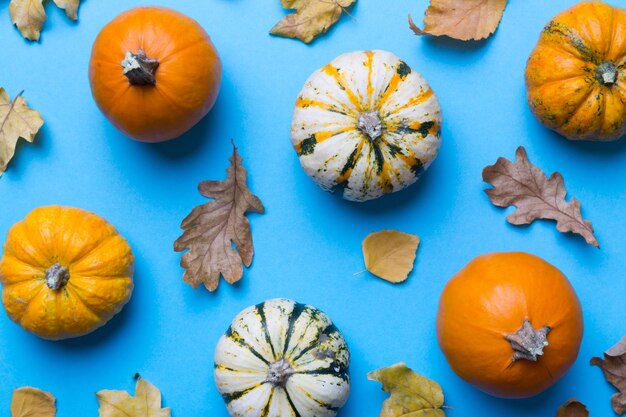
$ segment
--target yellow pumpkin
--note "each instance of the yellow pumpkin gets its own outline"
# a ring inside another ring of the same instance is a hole
[[[130,298],[133,287],[133,254],[127,242],[110,223],[93,213],[77,208],[57,206],[48,206],[35,209],[10,229],[4,247],[4,253],[0,263],[0,281],[2,285],[2,301],[9,317],[25,329],[45,339],[56,340],[76,337],[89,333],[103,325],[122,309]]]

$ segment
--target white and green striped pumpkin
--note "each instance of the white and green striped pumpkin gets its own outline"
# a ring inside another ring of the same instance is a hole
[[[234,417],[333,417],[346,401],[350,388],[348,372],[349,352],[343,336],[324,313],[309,305],[303,305],[287,299],[273,299],[248,308],[237,315],[226,332],[219,341],[215,353],[215,381],[218,389],[225,401],[230,415]]]
[[[347,53],[336,58],[329,64],[313,73],[306,82],[296,101],[291,128],[292,143],[307,174],[325,190],[343,189],[343,198],[355,201],[365,201],[402,189],[414,183],[435,158],[441,143],[441,109],[437,98],[423,77],[392,53],[378,50]]]

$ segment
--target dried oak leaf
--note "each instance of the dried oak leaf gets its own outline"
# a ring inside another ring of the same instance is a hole
[[[3,174],[14,155],[17,143],[20,137],[31,143],[44,122],[39,112],[28,107],[21,93],[11,102],[9,95],[4,89],[0,87],[0,176]]]
[[[136,384],[135,395],[133,398],[127,391],[109,390],[102,390],[96,393],[99,404],[99,417],[171,417],[171,410],[168,408],[161,408],[161,393],[156,387],[145,380],[139,377]]]
[[[436,382],[417,374],[403,363],[399,363],[389,367],[376,370],[367,374],[368,379],[380,382],[384,391],[390,393],[390,397],[385,400],[379,416],[384,417],[418,416],[423,417],[446,417],[443,409],[444,397],[441,386]]]
[[[18,389],[14,390],[10,409],[12,417],[54,417],[56,414],[56,399],[51,393],[42,391],[36,388],[30,387],[23,387]]]
[[[408,275],[412,270],[420,240],[418,236],[397,231],[388,230],[372,233],[367,236],[362,243],[362,249],[366,267],[367,270],[378,277],[393,283],[398,283],[407,279]]]
[[[409,14],[409,25],[416,35],[423,35],[446,36],[461,40],[478,40],[486,38],[493,34],[497,28],[507,4],[507,0],[431,0],[424,19],[425,24],[424,29],[420,29],[413,21]]]
[[[184,233],[174,242],[174,250],[180,252],[189,249],[182,257],[181,266],[186,269],[182,279],[196,289],[202,282],[209,291],[214,291],[218,286],[220,274],[231,284],[241,279],[243,272],[242,262],[247,268],[251,264],[254,252],[250,224],[245,215],[248,212],[264,213],[264,207],[259,198],[251,193],[246,184],[246,171],[242,164],[242,159],[233,144],[233,154],[229,159],[231,164],[227,170],[227,179],[222,181],[203,181],[198,185],[199,192],[206,197],[215,200],[194,208],[181,224]]]
[[[287,9],[294,9],[297,11],[286,16],[271,29],[270,34],[279,36],[299,39],[306,43],[310,42],[319,35],[326,32],[339,18],[356,0],[281,0],[282,6]]]
[[[591,358],[591,364],[601,368],[607,381],[620,391],[614,394],[611,398],[612,407],[617,415],[623,415],[626,411],[626,335],[614,346],[604,353],[604,359],[596,357]]]
[[[573,197],[568,203],[565,199],[566,191],[562,175],[556,171],[547,179],[543,171],[529,161],[525,149],[520,146],[516,152],[517,162],[512,162],[502,157],[497,160],[496,164],[485,167],[482,173],[483,180],[494,187],[484,190],[494,205],[501,207],[516,206],[517,210],[507,217],[507,221],[514,225],[522,225],[529,224],[538,219],[550,219],[556,221],[557,230],[561,232],[571,232],[581,235],[588,244],[599,247],[591,222],[582,219],[580,202]]]
[[[589,417],[589,413],[585,405],[581,403],[575,399],[571,399],[567,401],[567,402],[560,406],[557,412],[556,417]]]
[[[11,0],[9,6],[9,10],[12,22],[16,25],[24,38],[31,40],[39,40],[42,27],[47,17],[43,5],[43,0]],[[67,16],[73,20],[77,20],[77,16],[80,0],[54,0],[54,3],[60,8],[65,10]]]

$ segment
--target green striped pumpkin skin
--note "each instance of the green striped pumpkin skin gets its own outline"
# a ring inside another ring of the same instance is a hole
[[[306,82],[296,101],[291,128],[291,139],[303,169],[319,186],[328,191],[342,189],[344,198],[354,201],[366,201],[404,188],[414,183],[436,158],[441,142],[441,108],[436,96],[424,78],[391,52],[376,50],[343,54],[312,74]]]
[[[324,313],[312,306],[300,304],[288,299],[274,299],[247,308],[237,315],[224,335],[220,338],[215,353],[215,365],[214,374],[216,386],[226,403],[230,415],[234,417],[333,417],[344,404],[349,394],[350,384],[348,372],[349,360],[349,351],[343,336]],[[281,374],[280,367],[286,371]]]

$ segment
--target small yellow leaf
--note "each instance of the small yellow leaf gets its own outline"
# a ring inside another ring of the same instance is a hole
[[[378,231],[367,236],[362,243],[362,248],[365,261],[366,269],[373,274],[392,283],[398,283],[406,280],[413,267],[418,247],[420,241],[418,236],[401,232],[390,230]]]
[[[11,414],[12,417],[54,417],[56,414],[55,398],[51,393],[42,391],[36,388],[30,387],[22,387],[14,391],[10,408]]]
[[[443,410],[444,396],[441,386],[436,382],[417,374],[403,363],[399,363],[390,367],[379,369],[367,374],[368,379],[380,382],[384,391],[390,393],[390,397],[385,399],[379,417],[446,417]]]
[[[77,20],[78,17],[77,14],[80,2],[80,0],[54,0],[54,3],[60,8],[65,10],[67,17],[73,20]]]
[[[46,14],[43,5],[43,0],[11,0],[9,7],[9,11],[12,21],[18,28],[23,37],[30,40],[39,40],[41,31],[43,24],[46,19]]]
[[[6,169],[8,164],[14,155],[16,146],[20,137],[32,143],[36,134],[44,123],[40,113],[27,107],[26,101],[20,94],[12,103],[6,91],[0,87],[0,177]]]
[[[135,396],[131,397],[126,391],[110,390],[101,390],[96,395],[100,406],[99,411],[99,417],[171,417],[171,412],[169,408],[161,408],[161,393],[156,387],[143,379],[139,378],[136,385]]]

